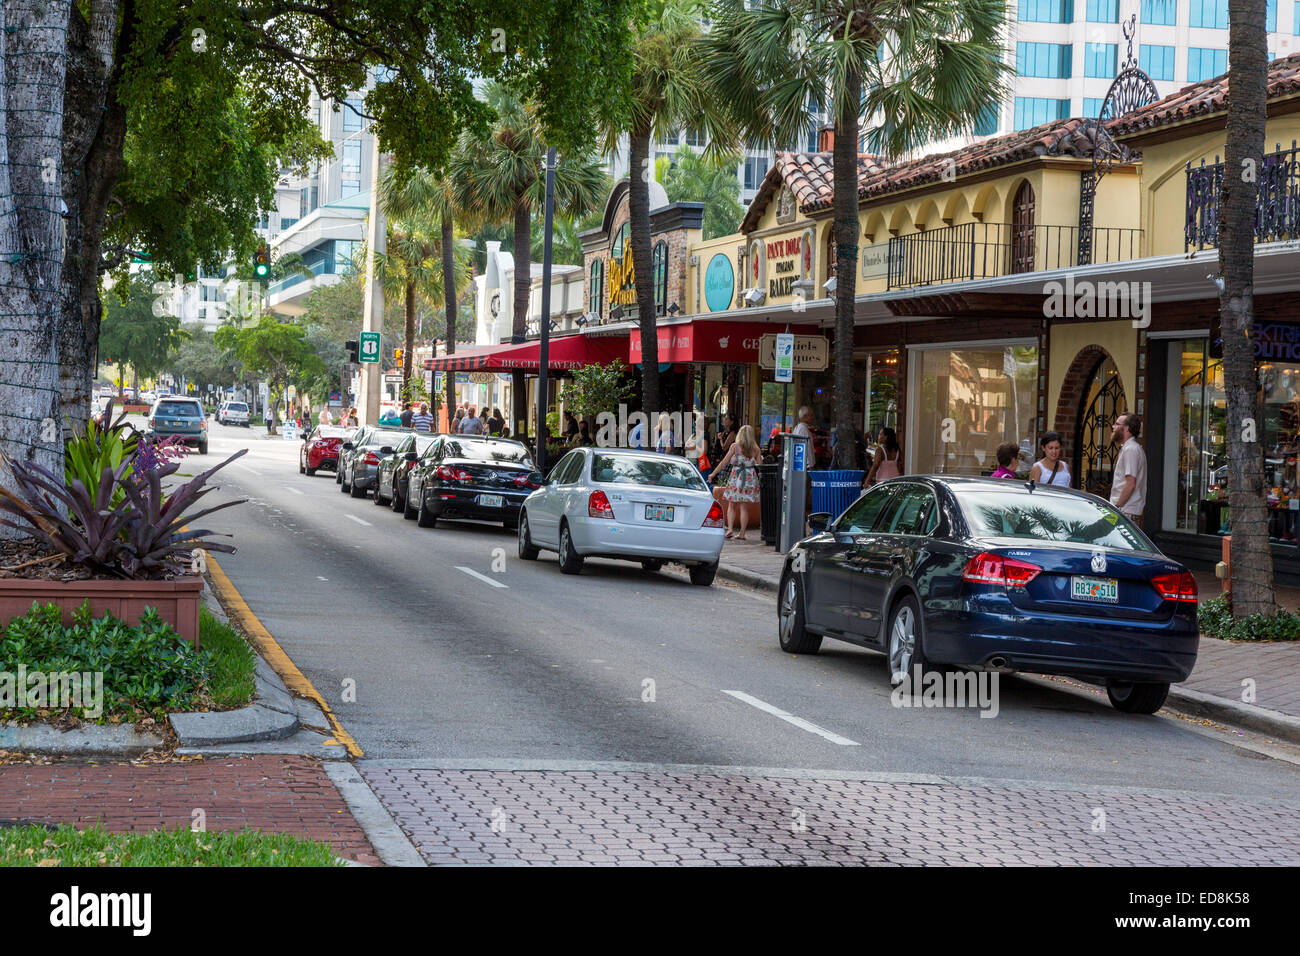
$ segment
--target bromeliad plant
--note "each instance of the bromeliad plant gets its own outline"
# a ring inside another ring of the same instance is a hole
[[[158,579],[187,572],[194,549],[233,553],[234,546],[206,539],[215,531],[183,528],[216,511],[245,502],[244,498],[193,511],[194,506],[215,487],[204,487],[214,473],[248,452],[245,448],[223,462],[165,493],[161,482],[180,468],[176,460],[143,461],[138,453],[127,457],[115,467],[108,463],[89,483],[76,476],[62,482],[54,473],[34,463],[3,459],[14,478],[14,489],[0,488],[0,524],[39,542],[96,573],[137,580]]]
[[[101,415],[92,419],[84,432],[68,440],[65,445],[65,480],[69,484],[78,479],[86,488],[97,483],[106,466],[116,472],[123,463],[130,463],[140,449],[140,438],[126,422],[126,412],[122,412],[115,422],[112,417],[114,400],[110,398]],[[114,493],[113,504],[119,504],[125,493],[118,488]],[[129,466],[127,474],[132,473]]]

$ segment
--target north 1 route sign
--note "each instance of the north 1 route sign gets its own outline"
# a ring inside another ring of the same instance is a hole
[[[380,359],[380,332],[360,332],[360,363],[378,363]]]

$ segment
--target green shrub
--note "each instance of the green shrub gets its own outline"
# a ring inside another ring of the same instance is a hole
[[[1300,641],[1300,616],[1279,607],[1275,617],[1268,617],[1262,614],[1254,614],[1241,619],[1234,619],[1228,601],[1221,597],[1200,602],[1198,609],[1198,622],[1201,633],[1207,636],[1226,640],[1241,641]]]

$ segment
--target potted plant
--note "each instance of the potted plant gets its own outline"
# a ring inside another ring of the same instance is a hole
[[[95,615],[109,614],[135,624],[146,607],[154,607],[182,638],[197,644],[204,551],[235,552],[232,545],[209,540],[214,531],[189,526],[216,511],[244,502],[245,498],[195,510],[200,500],[215,488],[207,484],[213,474],[247,452],[245,448],[214,467],[166,490],[162,482],[178,472],[185,450],[169,442],[155,443],[135,434],[123,417],[111,424],[111,401],[102,416],[67,444],[65,474],[60,476],[34,463],[2,458],[13,479],[11,488],[0,488],[0,524],[18,532],[22,538],[7,549],[11,563],[0,561],[0,629],[13,617],[27,614],[33,603],[56,603],[69,623],[73,612],[88,600]]]

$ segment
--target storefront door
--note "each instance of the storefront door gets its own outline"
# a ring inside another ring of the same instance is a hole
[[[1073,467],[1079,488],[1109,499],[1115,460],[1120,447],[1112,442],[1112,427],[1116,417],[1128,412],[1126,396],[1114,361],[1107,355],[1098,362],[1088,380],[1079,411]]]

